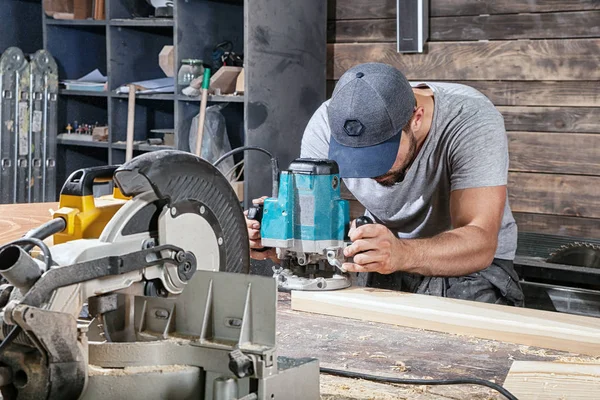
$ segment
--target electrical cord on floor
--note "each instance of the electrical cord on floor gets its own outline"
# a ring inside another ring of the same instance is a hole
[[[331,375],[348,378],[361,379],[376,382],[392,384],[417,385],[458,385],[467,384],[485,386],[499,392],[509,400],[518,400],[516,397],[503,387],[495,383],[486,380],[474,378],[439,379],[413,379],[388,377],[366,374],[323,367],[319,368],[321,373]]]

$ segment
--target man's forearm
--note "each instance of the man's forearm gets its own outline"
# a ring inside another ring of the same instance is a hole
[[[415,273],[427,276],[464,276],[482,270],[491,264],[496,250],[497,242],[497,236],[493,237],[482,228],[472,225],[468,225],[425,239],[399,239],[395,251],[395,259],[396,267],[400,271]]]

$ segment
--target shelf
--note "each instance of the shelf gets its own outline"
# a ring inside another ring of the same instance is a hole
[[[175,149],[175,146],[159,145],[152,145],[141,143],[143,144],[133,144],[133,151],[148,151],[169,150]],[[126,143],[112,143],[112,148],[119,150],[126,150]]]
[[[81,91],[75,90],[59,89],[59,94],[63,95],[72,96],[76,96],[97,97],[107,97],[109,92],[105,91]]]
[[[91,141],[87,141],[68,139],[57,138],[57,143],[61,145],[68,146],[94,147],[101,148],[108,148],[108,142]]]
[[[157,93],[155,94],[136,94],[136,99],[162,100],[174,100],[174,94],[172,93]],[[129,96],[129,94],[117,94],[113,92],[112,91],[111,96],[111,97],[116,98],[120,98],[127,99]]]
[[[245,96],[223,95],[208,95],[208,102],[236,102],[243,103],[245,99]],[[178,100],[183,101],[202,101],[200,96],[195,97],[185,96],[185,95],[178,95]]]
[[[114,26],[137,27],[137,26],[144,27],[174,27],[174,22],[172,18],[146,18],[144,19],[114,19],[110,20],[109,25]]]
[[[102,26],[106,25],[106,20],[92,20],[88,19],[84,20],[70,20],[66,19],[64,20],[60,19],[46,18],[46,24],[51,25],[77,26]]]

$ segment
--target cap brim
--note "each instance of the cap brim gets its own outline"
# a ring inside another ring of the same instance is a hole
[[[329,150],[329,159],[334,160],[338,164],[341,178],[374,178],[382,175],[386,173],[392,168],[397,156],[401,135],[401,131],[399,133],[386,141],[373,146],[363,147],[355,147],[345,146],[336,141],[331,134]]]

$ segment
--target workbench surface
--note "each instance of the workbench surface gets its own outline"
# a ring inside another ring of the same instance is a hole
[[[279,293],[277,324],[278,354],[293,357],[311,357],[319,359],[321,366],[392,377],[415,378],[477,378],[489,380],[502,384],[514,360],[545,361],[600,361],[596,359],[563,352],[476,338],[371,322],[293,311],[290,306],[291,300],[289,293]],[[504,399],[496,392],[481,386],[462,385],[454,386],[395,386],[337,377],[321,375],[321,398],[329,400],[372,399],[380,400],[403,399]]]

